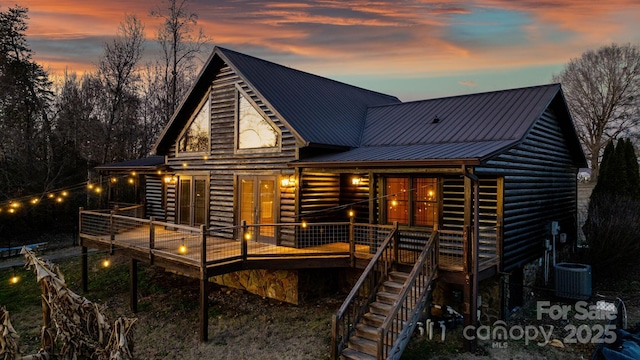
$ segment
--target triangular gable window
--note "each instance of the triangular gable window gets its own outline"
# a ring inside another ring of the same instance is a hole
[[[241,92],[238,92],[238,105],[237,146],[238,149],[253,149],[274,148],[279,145],[279,133],[274,127],[254,106]]]
[[[207,100],[199,110],[178,142],[178,152],[210,152],[210,146],[209,140],[210,130],[210,101],[207,97]]]

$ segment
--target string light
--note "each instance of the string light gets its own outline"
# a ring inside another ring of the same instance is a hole
[[[183,243],[179,248],[178,250],[180,254],[184,254],[183,255],[187,253],[187,248]]]
[[[10,279],[10,283],[13,284],[17,284],[19,282],[20,278],[16,275],[14,274]]]
[[[111,263],[110,259],[109,258],[105,258],[102,262],[103,263],[101,263],[104,268],[106,268],[110,267]]]

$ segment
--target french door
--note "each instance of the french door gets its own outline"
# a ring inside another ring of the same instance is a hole
[[[247,225],[273,224],[277,221],[276,214],[276,176],[239,176],[239,224],[245,221]],[[249,229],[256,241],[276,245],[276,230],[274,226],[249,227]]]
[[[183,225],[196,226],[207,224],[208,185],[208,180],[206,176],[180,176],[178,187],[178,223]]]

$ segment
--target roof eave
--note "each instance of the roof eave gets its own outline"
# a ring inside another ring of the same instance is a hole
[[[441,167],[446,167],[466,165],[471,166],[479,165],[482,163],[480,159],[474,158],[465,158],[461,159],[430,159],[408,160],[386,160],[364,161],[343,161],[311,162],[300,161],[292,162],[287,165],[290,167],[319,168],[379,168],[402,167],[418,167],[422,166]]]

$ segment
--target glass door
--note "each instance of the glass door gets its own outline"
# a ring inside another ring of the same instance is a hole
[[[265,176],[240,176],[239,181],[240,186],[239,193],[239,203],[240,207],[239,214],[239,222],[246,221],[247,225],[273,224],[277,221],[275,208],[276,198],[276,181],[275,177]],[[276,244],[276,234],[275,227],[271,226],[260,226],[251,229],[256,241],[265,243]]]
[[[178,223],[191,226],[199,226],[203,224],[207,224],[207,206],[208,202],[207,185],[207,176],[182,176],[179,178],[178,199]]]

